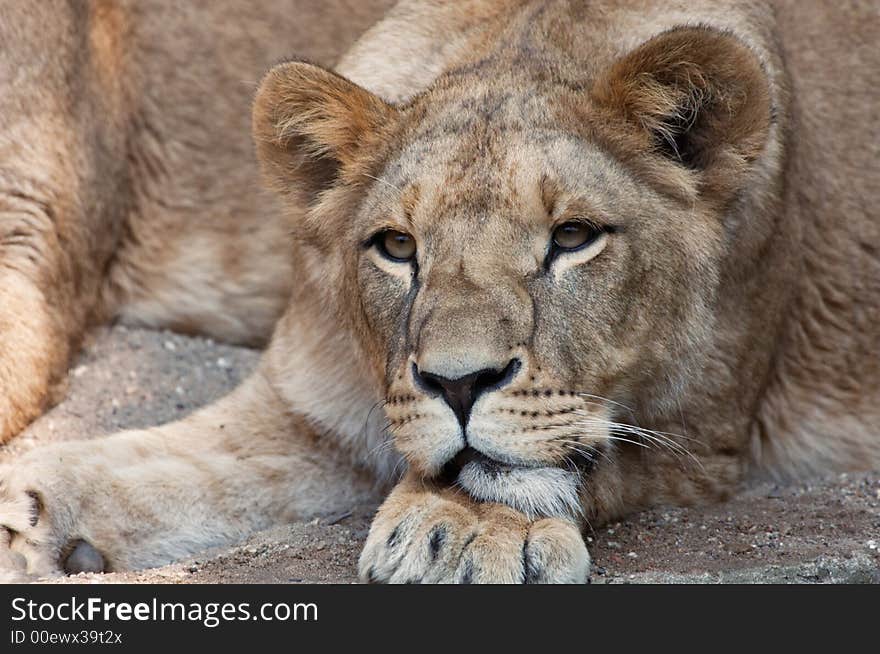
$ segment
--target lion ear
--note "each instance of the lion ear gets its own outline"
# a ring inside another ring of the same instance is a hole
[[[656,36],[620,59],[595,81],[591,93],[594,103],[630,125],[654,151],[690,169],[730,174],[742,169],[758,157],[767,142],[771,120],[771,102],[768,79],[756,54],[735,36],[709,28],[683,27]]]
[[[381,133],[394,119],[396,110],[380,98],[343,77],[315,65],[299,62],[290,62],[276,65],[262,80],[253,105],[252,132],[263,173],[271,187],[282,195],[300,194],[297,199],[309,203],[321,191],[348,174],[356,175],[360,154],[375,145]]]

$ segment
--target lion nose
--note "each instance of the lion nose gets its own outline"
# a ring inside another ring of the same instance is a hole
[[[430,395],[436,396],[440,395],[453,411],[463,430],[467,424],[473,406],[482,394],[502,388],[513,379],[520,367],[519,359],[512,359],[503,369],[484,369],[453,379],[449,379],[431,372],[419,370],[417,366],[413,363],[413,375],[417,384]]]

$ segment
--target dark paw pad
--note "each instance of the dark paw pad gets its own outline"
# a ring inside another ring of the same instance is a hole
[[[524,584],[539,584],[546,583],[545,573],[543,565],[532,555],[528,551],[527,547],[523,547],[523,554]]]
[[[440,551],[445,543],[447,535],[447,531],[445,527],[439,526],[432,529],[429,538],[429,548],[432,561],[437,559]]]
[[[105,571],[105,562],[103,556],[91,545],[84,541],[78,541],[76,545],[64,562],[64,569],[67,574],[77,574],[83,572],[94,572],[99,573]]]
[[[388,537],[386,543],[387,547],[391,549],[395,548],[398,544],[400,539],[402,524],[394,528]]]
[[[39,518],[43,509],[43,503],[39,495],[36,491],[30,490],[25,493],[31,500],[31,505],[29,521],[30,526],[34,527],[38,524]]]
[[[472,561],[467,561],[464,565],[459,582],[460,584],[467,585],[474,583],[474,579],[475,573],[474,566]]]

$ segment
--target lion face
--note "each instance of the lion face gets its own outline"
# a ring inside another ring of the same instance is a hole
[[[635,396],[662,402],[671,379],[680,379],[691,351],[699,348],[709,324],[719,248],[718,222],[693,218],[691,205],[671,200],[644,185],[595,145],[563,131],[518,132],[483,123],[477,136],[465,142],[457,135],[468,128],[455,124],[458,109],[451,106],[439,138],[435,123],[425,124],[373,184],[354,222],[361,244],[357,251],[357,289],[373,349],[378,350],[385,384],[385,409],[397,448],[425,475],[452,474],[463,487],[482,499],[520,503],[512,496],[553,498],[557,493],[527,491],[532,484],[562,490],[613,441],[612,423]]]
[[[480,500],[506,503],[530,515],[569,515],[579,507],[579,485],[584,473],[621,444],[635,441],[632,412],[657,415],[673,404],[695,370],[712,331],[714,296],[725,251],[723,207],[730,185],[720,167],[748,159],[719,133],[712,142],[708,130],[731,128],[694,117],[690,135],[676,133],[673,157],[657,146],[656,135],[613,104],[622,100],[613,85],[630,73],[616,69],[596,82],[591,94],[508,75],[457,79],[422,95],[405,107],[392,107],[341,78],[303,64],[290,64],[258,98],[255,126],[263,155],[275,184],[288,186],[291,169],[308,179],[332,162],[334,179],[317,191],[303,224],[302,243],[312,261],[334,262],[342,318],[370,363],[396,447],[424,477],[445,477]],[[283,121],[259,118],[263,112],[286,105]],[[291,88],[313,91],[292,106]]]

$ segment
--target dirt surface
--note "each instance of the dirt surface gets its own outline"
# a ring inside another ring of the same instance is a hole
[[[588,533],[588,543],[593,559],[592,583],[880,583],[880,472],[845,475],[783,487],[758,483],[725,504],[701,508],[653,510]],[[95,333],[72,368],[67,399],[39,420],[0,454],[1,460],[46,441],[98,437],[125,428],[153,425],[181,417],[229,391],[255,366],[257,352],[178,335],[117,327]],[[188,560],[153,570],[44,580],[59,583],[355,583],[356,561],[369,524],[371,507],[352,507],[351,514],[334,515],[321,521],[280,526],[254,535],[238,546],[205,552]]]

